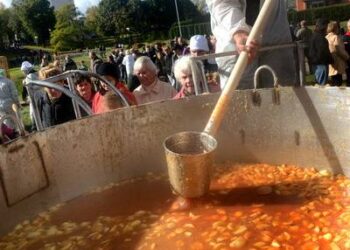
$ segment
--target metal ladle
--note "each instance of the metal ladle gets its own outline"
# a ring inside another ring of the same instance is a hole
[[[213,136],[217,133],[233,95],[234,91],[237,87],[248,63],[248,53],[243,50],[240,54],[226,85],[222,92],[206,126],[203,132],[180,132],[165,139],[164,143],[170,183],[174,191],[181,196],[185,198],[195,198],[205,195],[209,189],[211,178],[211,171],[213,160],[213,155],[217,146],[217,141]],[[251,41],[259,39],[266,25],[267,20],[278,0],[265,0],[261,10],[251,31],[248,37],[246,44],[250,44]]]

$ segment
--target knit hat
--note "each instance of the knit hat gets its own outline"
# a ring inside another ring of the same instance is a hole
[[[204,35],[195,35],[191,37],[190,42],[190,49],[191,51],[195,50],[199,50],[208,52],[209,51],[208,42]]]
[[[110,63],[105,62],[99,65],[98,65],[96,70],[97,74],[101,75],[102,76],[106,76],[106,75],[114,77],[118,82],[119,80],[119,71],[116,65],[111,63]]]
[[[30,62],[26,61],[24,61],[23,63],[22,61],[21,70],[21,71],[25,71],[29,72],[30,70],[34,68],[34,67]]]

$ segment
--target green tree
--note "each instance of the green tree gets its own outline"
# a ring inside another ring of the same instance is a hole
[[[207,3],[206,5],[206,0],[194,0],[192,1],[200,13],[205,14],[209,13],[208,12]]]
[[[79,18],[81,14],[77,10],[73,4],[68,4],[60,7],[56,12],[56,20],[57,20],[54,31],[51,34],[51,43],[56,51],[63,50],[68,50],[78,48],[82,48],[84,45],[85,30],[83,20]]]
[[[151,7],[147,1],[130,0],[128,3],[129,17],[130,21],[125,25],[128,25],[122,28],[130,27],[132,31],[133,31],[137,33],[145,34],[151,31],[152,29],[150,25],[150,18],[152,14],[152,10]]]
[[[9,14],[8,27],[11,33],[9,35],[11,40],[13,40],[15,39],[15,35],[17,35],[17,38],[22,40],[25,39],[30,38],[30,37],[24,28],[19,17],[18,16],[14,8],[12,7],[7,10],[9,10]]]
[[[85,14],[85,18],[84,23],[85,26],[89,32],[97,34],[101,34],[100,28],[98,24],[99,18],[99,10],[97,6],[93,6],[88,8]]]
[[[182,1],[178,1],[179,13],[181,21],[182,20],[191,20],[195,21],[200,20],[203,18],[203,14],[205,14],[205,10],[202,9],[203,13],[200,12],[198,8],[192,1],[188,0],[180,0]],[[174,4],[172,0],[167,0],[172,9],[173,12],[175,12],[174,9]],[[204,8],[204,6],[201,7]]]
[[[176,22],[176,16],[174,0],[145,0],[141,1],[137,0],[101,0],[98,6],[98,25],[101,31],[106,35],[125,34],[128,27],[134,32],[142,34],[143,36],[147,36],[151,32],[167,32],[173,23]],[[180,16],[182,20],[191,19],[195,19],[201,15],[194,4],[189,0],[178,0]]]
[[[0,48],[2,48],[5,46],[5,42],[7,41],[9,37],[8,36],[9,30],[8,26],[9,20],[9,13],[8,9],[5,8],[4,4],[0,3],[0,41]]]
[[[50,36],[50,30],[54,28],[55,22],[55,18],[53,8],[54,7],[50,7],[50,2],[47,0],[14,0],[13,5],[18,16],[23,26],[26,30],[33,38],[36,36],[38,37],[38,42],[41,44],[45,44],[48,40]]]
[[[101,0],[98,6],[98,25],[101,31],[106,35],[113,35],[125,32],[125,28],[129,26],[130,22],[133,22],[130,18],[130,11],[127,7],[128,0]]]

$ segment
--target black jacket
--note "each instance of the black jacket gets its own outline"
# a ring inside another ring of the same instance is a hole
[[[325,37],[325,35],[318,32],[314,32],[312,36],[310,41],[310,45],[309,56],[313,65],[326,65],[331,64],[333,63],[333,59],[329,49],[329,45],[327,40]]]
[[[66,61],[63,67],[63,71],[74,70],[76,70],[78,68],[75,62],[71,59],[67,60],[69,61]]]
[[[63,94],[56,101],[52,102],[49,98],[46,92],[37,97],[37,103],[39,112],[42,122],[44,128],[64,123],[71,120],[75,120],[75,115],[71,99],[67,96]]]
[[[173,55],[172,53],[170,54],[166,54],[164,57],[164,72],[168,75],[172,75],[173,59]]]

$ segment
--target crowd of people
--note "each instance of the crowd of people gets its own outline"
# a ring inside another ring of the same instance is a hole
[[[33,86],[31,88],[32,94],[30,98],[26,86],[33,80],[45,80],[70,70],[84,70],[97,74],[119,90],[129,105],[139,105],[169,99],[177,99],[195,95],[195,91],[192,72],[197,73],[200,81],[199,92],[205,92],[204,83],[208,80],[209,92],[215,92],[220,90],[216,64],[214,60],[192,61],[189,56],[199,56],[214,52],[213,47],[213,39],[199,34],[191,38],[188,45],[182,38],[177,38],[169,44],[163,44],[157,43],[152,46],[147,45],[143,48],[125,50],[121,48],[115,48],[105,58],[99,57],[95,51],[89,51],[90,67],[86,65],[84,61],[76,62],[67,54],[62,62],[53,56],[53,61],[49,62],[46,55],[42,57],[40,68],[37,72],[33,64],[27,59],[22,62],[21,70],[24,74],[22,100],[29,103],[30,115],[33,125],[31,130],[37,130],[34,115],[34,109],[37,109],[43,127],[46,128],[76,119],[76,117],[71,99],[63,93],[53,88]],[[93,114],[97,114],[120,108],[125,105],[121,96],[115,94],[104,81],[98,81],[96,78],[77,73],[73,76],[75,91],[91,108]],[[1,95],[0,99],[8,104],[4,105],[0,104],[2,113],[15,116],[11,106],[14,102],[20,107],[17,91],[13,82],[1,75],[0,82]],[[4,124],[3,132],[15,128],[11,121]],[[68,89],[67,80],[61,80],[54,83]],[[80,106],[82,116],[88,115]],[[202,79],[203,74],[207,76],[206,80]]]
[[[294,31],[295,35],[295,39],[301,41],[304,45],[304,53],[306,57],[310,72],[315,75],[315,81],[319,84],[323,85],[328,83],[333,86],[341,86],[345,80],[343,76],[346,76],[346,85],[350,87],[350,19],[347,23],[347,32],[340,26],[339,22],[322,19],[318,19],[315,24],[315,30],[313,31],[307,27],[307,24],[305,20],[300,22],[300,28]]]
[[[102,77],[105,81],[100,81],[93,77],[77,74],[73,75],[75,91],[91,108],[94,115],[123,107],[126,100],[129,105],[140,105],[152,102],[170,99],[178,99],[193,96],[197,93],[207,92],[211,93],[220,91],[224,84],[220,83],[218,63],[213,59],[207,59],[193,60],[198,57],[216,52],[217,42],[215,36],[195,35],[189,39],[188,43],[181,37],[177,37],[168,44],[157,43],[140,48],[125,49],[121,48],[114,48],[109,55],[100,52],[100,56],[94,51],[89,52],[90,66],[86,65],[85,61],[76,62],[67,54],[62,62],[56,57],[50,62],[47,56],[43,55],[39,71],[35,71],[33,63],[28,60],[22,61],[21,70],[24,75],[23,86],[25,86],[32,80],[44,80],[70,70],[78,70],[89,71]],[[347,75],[346,80],[350,87],[350,19],[347,26],[348,32],[341,34],[341,29],[337,22],[320,19],[316,22],[314,31],[310,30],[305,21],[300,21],[300,28],[295,33],[295,38],[303,44],[310,71],[314,74],[317,83],[322,84],[330,83],[335,86],[340,86],[343,81],[343,75]],[[30,115],[33,125],[32,130],[37,130],[33,110],[37,109],[44,128],[46,128],[76,119],[76,115],[70,98],[60,91],[50,88],[42,88],[37,86],[32,88],[33,94],[29,99],[27,89],[23,87],[22,99],[30,103]],[[17,91],[13,82],[4,76],[0,76],[0,111],[5,114],[15,115],[11,104],[19,105]],[[2,130],[9,138],[13,137],[14,124],[10,121],[2,125]],[[113,92],[105,82],[107,81],[120,91],[124,98]],[[54,83],[68,89],[66,79]],[[80,106],[82,116],[88,115]]]

